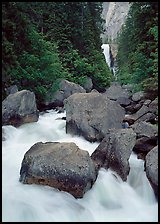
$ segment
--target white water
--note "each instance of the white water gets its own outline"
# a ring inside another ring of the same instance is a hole
[[[113,66],[112,68],[111,66],[110,51],[110,49],[109,44],[102,44],[101,48],[103,49],[103,53],[105,57],[106,62],[109,68],[109,69],[113,71],[113,75],[115,76],[115,67]]]
[[[103,49],[103,53],[105,57],[106,63],[107,63],[109,68],[110,68],[110,62],[111,64],[109,49],[110,51],[109,46],[109,44],[102,44],[101,48]]]
[[[130,162],[131,170],[127,182],[123,182],[116,174],[110,170],[101,169],[97,179],[92,189],[87,192],[82,199],[76,199],[68,193],[46,186],[30,185],[26,185],[19,182],[19,172],[21,167],[21,163],[25,153],[33,144],[39,141],[45,142],[50,141],[68,142],[72,141],[76,143],[81,149],[88,150],[90,155],[91,155],[98,145],[98,143],[91,143],[80,137],[72,136],[65,133],[65,120],[55,120],[59,117],[65,116],[65,113],[58,114],[53,110],[40,116],[38,122],[24,125],[18,128],[11,126],[2,126],[5,130],[5,136],[7,140],[2,143],[2,221],[5,222],[75,222],[97,222],[101,221],[112,222],[158,222],[158,205],[156,201],[151,187],[143,170],[143,160],[137,160],[135,155],[131,155]]]

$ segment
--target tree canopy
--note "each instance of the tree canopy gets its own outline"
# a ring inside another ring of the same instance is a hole
[[[94,87],[102,91],[105,87],[109,86],[112,78],[112,75],[105,60],[101,47],[102,43],[99,35],[102,33],[103,21],[101,18],[102,8],[102,3],[98,2],[3,2],[2,5],[2,98],[6,97],[4,89],[15,83],[20,90],[25,88],[35,92],[38,102],[42,101],[46,92],[51,88],[54,92],[57,88],[56,81],[59,78],[63,78],[81,84],[86,81],[86,77],[91,77],[94,84]]]
[[[142,89],[147,92],[151,92],[156,95],[158,90],[158,2],[132,2],[125,24],[123,26],[118,38],[118,53],[117,57],[118,69],[117,75],[118,79],[121,83],[133,83],[136,91]]]

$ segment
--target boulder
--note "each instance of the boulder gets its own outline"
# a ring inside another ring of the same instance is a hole
[[[138,122],[139,123],[141,121],[151,121],[153,122],[155,120],[156,116],[155,114],[150,112],[150,108],[148,106],[144,105],[142,106],[141,106],[139,110],[137,112],[126,117],[125,120],[126,121],[130,123],[130,125],[134,123],[134,122]]]
[[[96,175],[95,168],[94,164],[89,155],[88,151],[79,149],[75,143],[70,143],[48,142],[44,143],[38,142],[31,147],[25,154],[21,165],[20,174],[20,182],[27,184],[34,184],[47,185],[58,189],[62,191],[65,191],[71,194],[76,198],[82,198],[85,192],[89,190],[92,186],[96,179]]]
[[[152,102],[150,101],[152,100],[148,99],[144,101],[143,105],[149,106],[148,105]]]
[[[151,184],[152,187],[157,198],[158,200],[158,145],[156,146],[146,155],[145,162],[144,166],[145,166],[146,175]]]
[[[61,108],[64,104],[63,101],[70,96],[75,93],[86,93],[86,90],[81,86],[72,82],[70,82],[66,80],[62,79],[63,80],[59,80],[59,89],[54,93],[48,93],[46,97],[46,101],[43,103],[47,106],[54,107],[61,106]]]
[[[143,116],[144,115],[149,112],[149,110],[148,106],[143,105],[135,114],[132,115],[134,116],[136,120]]]
[[[149,123],[145,122],[146,121],[142,121],[138,123],[136,123],[130,126],[135,132],[137,134],[137,138],[143,137],[144,136],[149,137],[153,137],[158,135],[158,127]]]
[[[106,94],[107,97],[112,100],[116,100],[120,97],[122,97],[129,98],[130,94],[127,90],[123,89],[119,84],[113,84],[107,89],[105,90],[107,91],[103,93]]]
[[[94,141],[101,141],[105,136],[110,128],[122,128],[122,122],[124,118],[125,114],[124,108],[123,108],[116,102],[108,99],[105,94],[93,92],[91,93],[76,93],[69,97],[64,101],[66,112],[66,132],[72,134],[81,135],[89,141],[93,142]]]
[[[126,113],[131,114],[133,114],[137,112],[142,106],[141,104],[133,102],[132,100],[131,103],[131,104],[125,107]]]
[[[105,137],[96,149],[92,154],[91,157],[94,162],[96,167],[96,171],[100,169],[102,167],[106,169],[110,168],[114,171],[121,177],[123,181],[126,181],[130,170],[129,163],[128,161],[132,152],[132,150],[136,142],[136,136],[135,132],[131,129],[130,128],[128,129],[110,129],[110,133]]]
[[[144,159],[146,155],[152,148],[154,148],[158,143],[158,136],[152,137],[148,137],[144,136],[146,137],[142,137],[136,140],[136,143],[133,149],[133,151],[134,151],[138,154],[144,155],[143,156]]]
[[[131,100],[126,97],[118,97],[117,100],[117,104],[118,102],[121,106],[125,107],[129,105],[130,103],[131,105]]]
[[[147,112],[149,113],[144,114],[141,116],[136,120],[135,119],[135,123],[139,123],[140,121],[144,121],[149,122],[153,124],[157,123],[156,122],[156,120],[154,120],[158,117],[153,113]]]
[[[3,100],[2,105],[2,124],[5,125],[9,125],[18,126],[24,123],[36,122],[38,119],[39,115],[36,104],[35,94],[32,92],[28,90],[22,90],[8,96]]]
[[[136,102],[140,101],[140,100],[144,99],[144,95],[145,95],[143,91],[141,91],[134,93],[132,96],[132,100]]]
[[[149,105],[149,111],[156,114],[157,116],[158,114],[158,97],[152,101]]]

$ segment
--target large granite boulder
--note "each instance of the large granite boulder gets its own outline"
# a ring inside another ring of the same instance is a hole
[[[46,99],[44,103],[46,106],[51,107],[63,106],[64,105],[63,101],[71,95],[75,93],[86,93],[86,90],[81,86],[72,82],[66,81],[68,80],[61,79],[59,80],[58,81],[59,88],[55,93],[51,93],[51,92],[47,94]]]
[[[158,145],[156,146],[146,155],[145,162],[145,167],[146,175],[151,184],[152,187],[154,191],[157,198],[158,200]]]
[[[79,149],[75,143],[71,143],[47,142],[46,143],[38,142],[31,147],[25,154],[22,163],[20,173],[20,181],[25,184],[36,184],[47,185],[69,193],[73,195],[74,197],[79,198],[83,197],[84,193],[90,189],[95,181],[97,176],[96,175],[95,168],[94,164],[89,155],[88,151],[83,150]]]
[[[122,88],[120,84],[116,83],[112,83],[112,84],[108,89],[107,87],[106,92],[103,93],[106,94],[107,97],[112,100],[118,100],[118,98],[123,97],[128,99],[131,94],[126,90]]]
[[[96,171],[98,170],[102,167],[106,169],[110,168],[111,169],[117,173],[122,179],[122,180],[126,181],[130,169],[128,160],[129,160],[131,153],[136,141],[136,136],[135,132],[131,129],[111,129],[110,132],[102,141],[93,153],[92,153],[91,157],[94,162],[96,167]]]
[[[105,94],[93,92],[91,93],[82,93],[74,94],[66,99],[64,102],[66,111],[66,132],[71,134],[80,135],[84,136],[88,141],[101,141],[105,136],[110,128],[122,128],[122,122],[124,118],[125,114],[124,108],[123,108],[117,103],[107,98]]]
[[[5,125],[9,125],[18,126],[24,123],[36,122],[38,119],[39,115],[36,104],[35,94],[32,92],[28,90],[22,90],[8,96],[3,100],[2,105],[2,124]]]

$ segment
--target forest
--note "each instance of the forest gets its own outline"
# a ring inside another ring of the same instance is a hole
[[[58,88],[58,79],[63,78],[81,85],[86,82],[86,76],[91,78],[95,89],[102,92],[107,88],[114,79],[107,65],[101,47],[102,41],[99,35],[103,33],[104,21],[101,17],[103,7],[101,2],[2,2],[2,101],[6,96],[6,88],[12,85],[16,84],[19,90],[26,89],[33,91],[37,99],[37,103],[43,101],[47,91],[56,91]],[[131,2],[130,10],[126,22],[123,26],[117,40],[118,45],[117,66],[117,78],[120,83],[125,84],[129,83],[134,84],[134,91],[143,90],[157,97],[158,85],[158,2]]]
[[[103,32],[103,24],[104,22],[101,17],[102,9],[102,2],[6,2],[2,4],[2,36],[2,98],[6,98],[5,89],[11,85],[17,84],[19,90],[26,89],[33,91],[35,93],[38,103],[44,100],[44,97],[48,90],[55,92],[58,88],[58,79],[63,78],[76,83],[81,84],[85,82],[87,77],[91,78],[95,89],[103,92],[105,87],[109,86],[112,79],[112,75],[107,65],[101,48],[102,42],[99,35]]]
[[[118,69],[117,73],[118,81],[125,84],[130,83],[134,85],[134,90],[136,91],[143,90],[154,99],[158,94],[158,2],[132,2],[126,21],[122,28],[117,41],[118,43],[118,52],[117,59]]]

